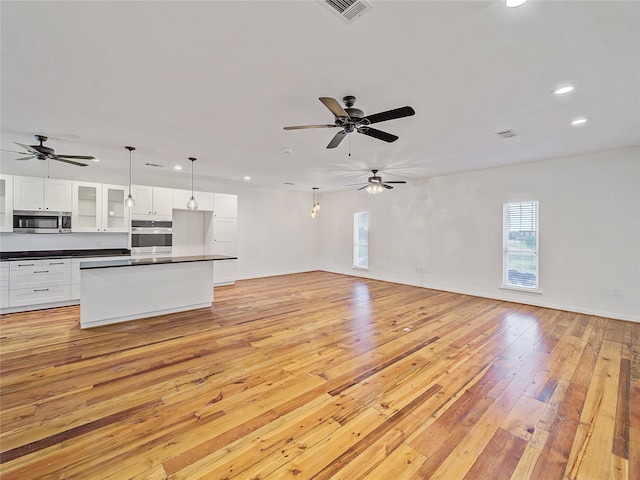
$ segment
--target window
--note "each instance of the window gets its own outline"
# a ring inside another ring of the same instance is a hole
[[[503,245],[504,249],[503,272],[503,286],[508,288],[512,287],[526,289],[537,290],[539,285],[538,264],[538,202],[523,202],[519,203],[504,203],[504,226]]]
[[[355,268],[368,269],[368,212],[356,212],[354,215],[353,256],[353,267]]]

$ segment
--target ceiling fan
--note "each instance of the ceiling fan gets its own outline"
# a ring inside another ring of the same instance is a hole
[[[89,166],[75,160],[92,161],[96,162],[100,160],[93,156],[67,155],[56,155],[54,149],[44,146],[43,143],[47,141],[48,137],[36,134],[35,138],[39,143],[39,145],[27,145],[16,142],[12,142],[23,148],[27,152],[20,152],[8,150],[2,150],[27,156],[15,159],[18,160],[26,160],[34,158],[41,160],[54,160],[67,163],[78,166],[84,167]]]
[[[378,171],[377,169],[373,169],[372,172],[373,176],[369,177],[367,183],[361,183],[346,185],[351,186],[364,185],[357,190],[361,190],[366,189],[368,193],[375,194],[380,193],[386,189],[393,189],[394,187],[388,184],[406,184],[406,181],[391,181],[383,182],[382,177],[377,175]]]
[[[346,136],[354,131],[390,143],[398,139],[398,136],[370,127],[370,125],[381,122],[414,115],[415,111],[412,107],[406,106],[370,115],[366,116],[363,110],[353,107],[356,100],[355,96],[349,95],[342,98],[346,108],[343,108],[334,98],[326,97],[320,97],[319,99],[335,116],[335,124],[308,125],[283,127],[287,130],[316,128],[333,128],[337,127],[342,128],[333,138],[326,148],[336,148]]]

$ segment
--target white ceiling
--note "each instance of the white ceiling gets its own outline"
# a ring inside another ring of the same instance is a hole
[[[33,133],[47,134],[57,153],[95,155],[102,161],[89,167],[96,176],[121,172],[125,184],[129,168],[125,145],[134,145],[134,183],[144,183],[145,176],[161,172],[143,163],[163,164],[162,174],[186,188],[190,175],[188,156],[198,157],[195,169],[198,180],[240,182],[248,174],[253,185],[306,190],[316,185],[327,192],[366,179],[368,169],[379,168],[385,180],[408,180],[640,144],[640,1],[531,1],[518,8],[507,8],[502,1],[370,1],[373,8],[349,26],[318,1],[28,2],[1,1],[1,147],[16,151],[15,142],[34,144]],[[333,115],[317,100],[321,95],[340,99],[349,94],[357,96],[356,106],[371,114],[410,104],[417,115],[377,124],[376,128],[398,135],[400,140],[390,144],[353,132],[337,149],[325,149],[337,129],[283,130],[283,126],[332,123]],[[569,83],[576,89],[563,98],[550,94],[555,87]],[[2,153],[2,168],[9,170],[18,155]],[[518,136],[503,140],[495,132],[513,128]],[[575,128],[570,121],[583,115],[588,123]],[[79,168],[57,163],[58,172]],[[171,169],[177,163],[186,167],[180,174]],[[32,169],[37,159],[20,163]]]

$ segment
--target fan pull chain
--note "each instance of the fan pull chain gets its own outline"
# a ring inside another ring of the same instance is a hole
[[[349,143],[348,150],[348,155],[350,158],[351,154],[351,150],[350,152],[351,144],[351,140],[350,142],[351,136],[349,136],[348,139]]]

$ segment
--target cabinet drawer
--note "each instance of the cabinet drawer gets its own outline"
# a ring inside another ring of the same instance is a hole
[[[13,307],[37,304],[70,301],[70,286],[68,284],[58,286],[35,288],[28,288],[12,290],[9,293],[9,306]]]
[[[14,290],[26,288],[36,288],[61,285],[69,285],[70,281],[70,265],[63,266],[42,266],[38,268],[33,268],[21,270],[14,270],[10,272],[10,289]]]
[[[35,269],[42,267],[42,260],[33,259],[31,260],[17,260],[9,262],[10,266],[10,271],[14,271],[23,270],[27,271]]]

